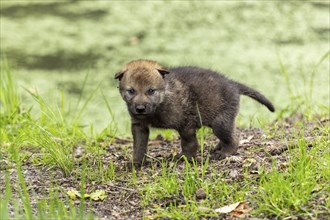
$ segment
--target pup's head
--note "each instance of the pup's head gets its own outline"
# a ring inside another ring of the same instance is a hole
[[[132,115],[139,116],[144,116],[149,115],[154,113],[158,105],[163,102],[165,93],[165,84],[164,75],[170,73],[157,63],[153,61],[147,60],[136,60],[130,62],[126,64],[122,70],[115,74],[115,79],[118,79],[120,81],[119,88],[121,95],[127,104],[129,110]]]

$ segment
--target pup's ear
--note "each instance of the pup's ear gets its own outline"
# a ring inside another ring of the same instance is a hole
[[[115,79],[118,79],[120,81],[123,76],[123,74],[126,72],[124,71],[120,71],[115,74]]]
[[[167,70],[163,69],[157,69],[157,70],[162,76],[163,77],[167,74],[171,73]]]

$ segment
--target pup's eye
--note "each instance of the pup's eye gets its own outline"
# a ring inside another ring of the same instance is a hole
[[[131,95],[133,95],[135,92],[135,90],[131,88],[132,89],[128,89],[127,92]]]
[[[147,95],[153,95],[155,93],[155,89],[150,89],[152,88],[148,89],[147,93],[149,94]]]

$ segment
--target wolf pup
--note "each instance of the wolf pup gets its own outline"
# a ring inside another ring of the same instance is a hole
[[[240,83],[233,81],[218,73],[210,70],[191,66],[186,66],[166,69],[154,61],[148,60],[135,60],[126,64],[122,70],[115,74],[115,79],[119,80],[119,89],[122,97],[126,103],[131,117],[131,128],[134,140],[133,145],[133,166],[140,167],[146,153],[149,134],[149,127],[176,129],[181,137],[181,153],[176,156],[176,160],[182,156],[186,156],[188,160],[195,157],[199,146],[196,136],[196,130],[204,125],[212,128],[213,132],[220,140],[212,154],[212,158],[222,159],[235,153],[238,147],[238,138],[235,132],[235,118],[239,109],[240,94],[245,95],[254,99],[267,107],[271,112],[275,111],[273,104],[264,96],[257,91]]]

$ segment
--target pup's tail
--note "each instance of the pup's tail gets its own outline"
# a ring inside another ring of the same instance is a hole
[[[239,90],[240,94],[248,96],[254,99],[260,103],[264,105],[272,112],[276,111],[272,103],[263,95],[257,91],[247,86],[237,82],[234,82]]]

